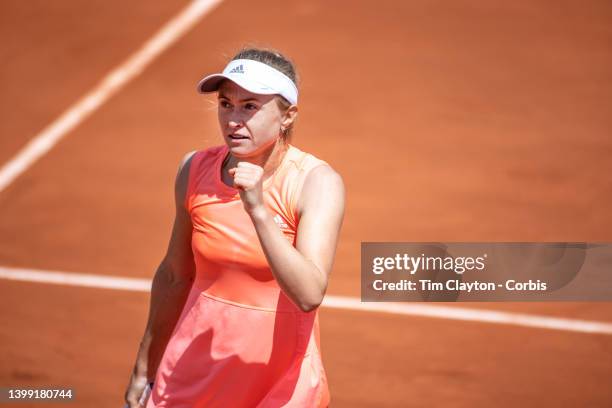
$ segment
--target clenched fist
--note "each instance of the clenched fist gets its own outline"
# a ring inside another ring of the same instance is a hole
[[[242,201],[245,209],[250,214],[257,210],[264,208],[263,191],[263,168],[257,165],[247,162],[238,162],[237,166],[229,170],[228,172],[234,179],[234,187],[238,189]]]

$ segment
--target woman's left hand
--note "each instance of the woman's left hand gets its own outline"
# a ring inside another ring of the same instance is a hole
[[[261,209],[265,209],[262,190],[263,168],[257,165],[247,162],[239,162],[236,167],[229,170],[229,174],[233,176],[234,180],[234,185],[238,190],[245,209],[250,214]]]

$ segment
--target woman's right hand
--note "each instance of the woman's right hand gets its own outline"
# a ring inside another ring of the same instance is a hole
[[[176,214],[167,253],[157,269],[152,283],[149,316],[145,332],[139,346],[134,367],[124,398],[128,408],[140,408],[139,401],[149,382],[148,375],[154,378],[158,366],[172,331],[181,313],[188,295],[195,276],[195,266],[191,244],[193,226],[190,215],[185,206],[189,178],[189,172],[192,157],[195,152],[191,152],[184,156],[178,171],[175,184],[175,198]]]
[[[145,389],[148,383],[146,374],[138,374],[134,371],[131,376],[130,381],[125,393],[126,408],[143,408],[139,404],[139,400]]]

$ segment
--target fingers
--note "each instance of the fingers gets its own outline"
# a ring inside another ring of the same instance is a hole
[[[263,174],[263,168],[248,162],[239,162],[236,167],[229,170],[228,173],[234,177],[234,184],[236,188],[249,189],[256,187],[261,181]]]
[[[234,177],[234,186],[241,189],[248,190],[254,188],[257,184],[258,183],[251,178],[247,177]]]
[[[262,169],[261,166],[251,163],[247,161],[241,161],[237,163],[237,167],[248,168]]]
[[[259,170],[263,172],[263,168],[260,166],[253,164],[249,162],[243,162],[238,162],[236,166],[228,171],[231,173],[235,172],[238,168],[243,169],[250,169],[255,171]]]
[[[125,402],[125,407],[130,408],[135,408],[144,407],[146,404],[149,394],[144,390],[140,397],[134,395],[130,395],[129,397],[125,399],[126,403]]]
[[[137,408],[139,405],[138,401],[139,400],[130,398],[125,404],[125,408]]]
[[[126,404],[129,408],[138,407],[139,401],[139,395],[140,395],[142,391],[137,388],[130,388],[126,394],[125,399]]]
[[[232,169],[230,169],[231,172],[233,169],[235,174],[237,172],[247,174],[263,175],[263,168],[257,165],[247,162],[238,162],[236,166]]]
[[[139,406],[144,407],[145,407],[149,397],[152,390],[152,388],[151,384],[147,384],[147,385],[140,398],[138,401]]]
[[[127,407],[131,408],[135,408],[139,407],[139,399],[143,392],[147,386],[147,380],[146,376],[140,375],[132,374],[129,384],[125,393],[124,398]]]

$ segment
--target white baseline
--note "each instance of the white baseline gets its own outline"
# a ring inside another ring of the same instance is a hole
[[[203,17],[223,0],[195,0],[164,26],[138,50],[130,56],[127,60],[104,77],[97,86],[85,95],[53,122],[45,128],[25,145],[17,154],[0,169],[0,192],[9,185],[35,162],[52,148],[63,137],[88,117],[131,80],[137,76],[160,54],[179,39]]]
[[[379,303],[373,302],[363,303],[357,298],[330,295],[326,295],[322,307],[353,310],[368,312],[377,312],[401,315],[408,315],[457,320],[511,325],[535,328],[587,333],[592,333],[612,335],[612,323],[552,317],[497,311],[412,303]],[[151,280],[143,279],[86,274],[4,267],[0,267],[0,278],[12,280],[54,284],[86,287],[148,292],[151,286]]]

